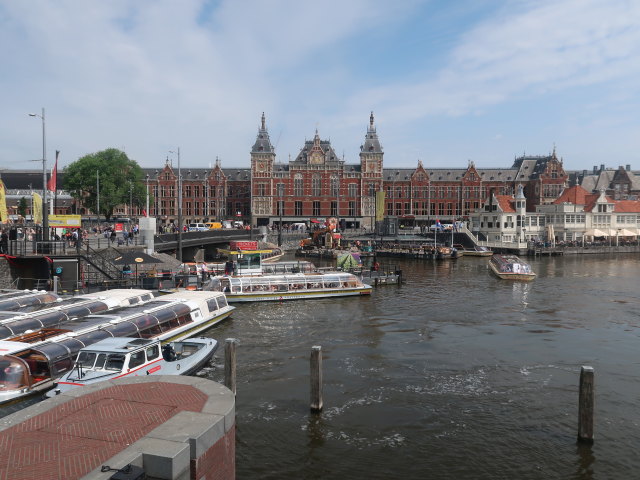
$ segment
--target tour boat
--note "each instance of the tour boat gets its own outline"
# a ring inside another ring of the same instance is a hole
[[[230,316],[235,307],[229,306],[223,292],[185,291],[159,297],[144,303],[130,307],[116,314],[89,315],[65,323],[58,328],[43,329],[0,342],[0,404],[17,401],[27,396],[46,391],[53,386],[53,381],[71,370],[74,360],[81,349],[108,337],[130,337],[159,339],[162,343],[183,340],[195,335]]]
[[[528,264],[515,255],[502,255],[494,254],[490,260],[489,265],[495,275],[502,279],[516,280],[529,281],[535,279],[536,275]]]
[[[60,297],[55,304],[47,304],[46,308],[33,312],[18,311],[14,312],[8,312],[0,311],[0,339],[7,339],[30,332],[53,327],[58,327],[68,321],[89,315],[101,313],[119,308],[123,308],[151,300],[156,294],[148,290],[136,289],[115,289],[91,294],[84,294],[64,299]]]
[[[217,276],[210,279],[204,289],[224,292],[229,302],[275,301],[305,299],[367,295],[371,294],[372,286],[363,283],[355,274],[344,272],[330,272],[326,273],[308,273],[273,275],[245,276]]]
[[[159,375],[190,375],[198,371],[210,361],[218,347],[218,342],[211,338],[192,338],[182,341],[172,342],[162,345],[158,338],[154,339],[119,337],[117,338],[107,338],[81,349],[72,369],[59,379],[54,389],[47,392],[47,396],[51,397],[67,391],[76,387],[92,385],[104,381],[138,376]]]

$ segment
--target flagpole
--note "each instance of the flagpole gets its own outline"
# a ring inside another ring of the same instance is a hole
[[[55,171],[55,173],[51,176],[55,179],[53,180],[54,192],[54,205],[53,203],[54,209],[51,213],[54,214],[55,212],[55,208],[57,208],[57,191],[58,193],[57,184],[57,167],[58,159],[60,151],[56,150],[56,158],[54,167]]]

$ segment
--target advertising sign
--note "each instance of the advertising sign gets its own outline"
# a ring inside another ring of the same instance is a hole
[[[114,226],[114,230],[117,232],[122,232],[123,230],[123,223],[115,223]]]
[[[257,250],[258,248],[258,242],[256,241],[231,241],[230,244],[230,249],[233,250]]]
[[[49,227],[52,228],[81,228],[81,215],[49,215],[48,217]]]
[[[385,214],[385,191],[377,191],[376,195],[375,214],[376,212],[375,219],[377,221],[383,221]]]

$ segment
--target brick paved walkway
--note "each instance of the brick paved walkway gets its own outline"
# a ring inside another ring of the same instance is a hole
[[[159,382],[114,386],[75,399],[60,405],[0,433],[0,480],[54,479],[71,480],[80,478],[181,411],[201,412],[208,397],[193,386]]]

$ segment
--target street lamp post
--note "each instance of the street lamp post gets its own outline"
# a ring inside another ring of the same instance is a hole
[[[42,121],[42,137],[43,153],[42,157],[43,171],[43,194],[42,198],[43,206],[42,204],[43,228],[43,241],[49,241],[48,222],[47,193],[47,185],[46,162],[46,145],[45,122],[45,110],[43,106],[41,115],[34,113],[29,113],[29,116],[34,117],[39,117]]]
[[[278,202],[279,218],[278,241],[278,246],[282,246],[282,217],[283,211],[282,213],[283,207],[283,191],[284,183],[278,183],[278,192],[279,198]]]
[[[149,207],[149,174],[146,174],[146,203],[145,205],[146,207],[145,211],[146,215],[144,216],[148,217],[150,216]]]
[[[180,162],[180,148],[178,147],[175,152],[170,150],[170,153],[174,153],[177,155],[178,167],[178,238],[177,259],[182,263],[182,182]]]
[[[97,223],[99,226],[100,222],[100,189],[99,174],[99,170],[96,171],[96,172],[97,202],[97,207],[96,211],[97,215]]]

